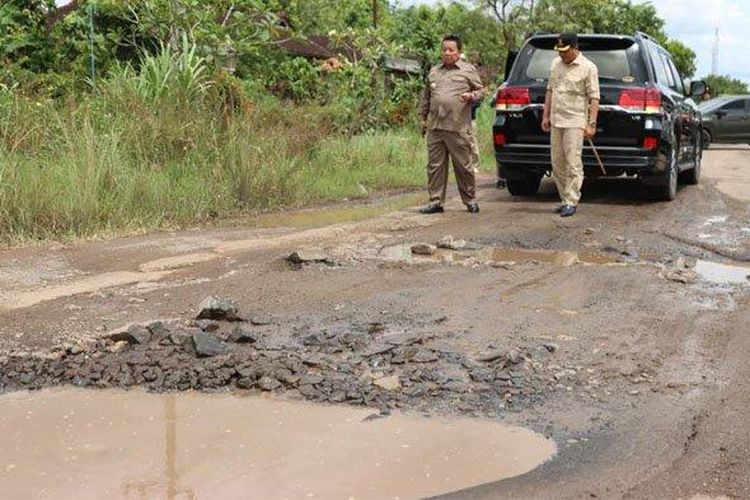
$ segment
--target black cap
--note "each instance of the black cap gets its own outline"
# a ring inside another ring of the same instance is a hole
[[[563,33],[559,35],[558,42],[555,46],[554,49],[560,52],[564,52],[568,50],[572,47],[576,47],[578,45],[578,41],[577,34],[573,33]]]

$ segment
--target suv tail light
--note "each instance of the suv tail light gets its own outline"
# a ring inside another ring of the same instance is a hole
[[[496,103],[496,110],[516,110],[522,107],[530,104],[530,97],[529,88],[525,87],[506,87],[501,89],[497,96]]]
[[[648,88],[632,88],[622,90],[619,100],[619,105],[627,110],[640,111],[648,113],[661,113],[662,109],[661,102],[661,94],[658,89]]]
[[[659,143],[659,141],[658,137],[646,136],[648,137],[644,137],[643,144],[643,148],[647,150],[652,150],[657,148]]]

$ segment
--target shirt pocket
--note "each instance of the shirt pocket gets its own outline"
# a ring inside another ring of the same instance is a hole
[[[563,83],[564,91],[570,94],[584,95],[586,92],[586,79],[584,74],[580,73],[581,74],[571,74],[566,77]]]
[[[468,81],[466,77],[461,75],[453,75],[448,78],[450,83],[450,87],[455,90],[460,91],[468,90],[469,86]]]

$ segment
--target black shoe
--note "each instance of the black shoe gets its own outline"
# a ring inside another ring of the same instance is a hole
[[[432,203],[420,209],[419,212],[422,214],[428,214],[443,213],[444,209],[442,205],[437,203]]]
[[[560,205],[554,209],[554,213],[558,213],[559,214],[562,210],[565,205]]]
[[[568,217],[574,215],[576,212],[576,206],[568,205],[564,205],[563,207],[562,205],[560,212],[559,212],[561,217]]]
[[[479,206],[476,202],[472,202],[472,203],[467,204],[467,208],[470,213],[479,213],[480,209],[479,210]]]
[[[496,188],[499,189],[505,189],[507,186],[506,180],[504,179],[498,179],[496,182]]]

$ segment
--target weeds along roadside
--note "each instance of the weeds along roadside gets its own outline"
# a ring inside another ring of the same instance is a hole
[[[411,119],[418,85],[406,82],[414,88],[401,90],[412,99],[408,104],[377,111],[377,100],[347,94],[346,89],[369,76],[343,73],[336,78],[349,82],[338,95],[331,94],[326,101],[293,102],[267,96],[249,95],[242,82],[226,76],[208,77],[198,57],[187,50],[176,52],[165,50],[145,60],[137,72],[129,67],[118,67],[89,94],[79,94],[55,100],[24,96],[18,92],[0,90],[0,240],[10,244],[48,238],[83,237],[142,229],[191,224],[257,210],[284,208],[363,196],[381,190],[424,185],[424,144]],[[360,116],[369,112],[397,115],[398,123],[386,124],[388,117]],[[333,80],[327,84],[335,91],[339,87]]]

